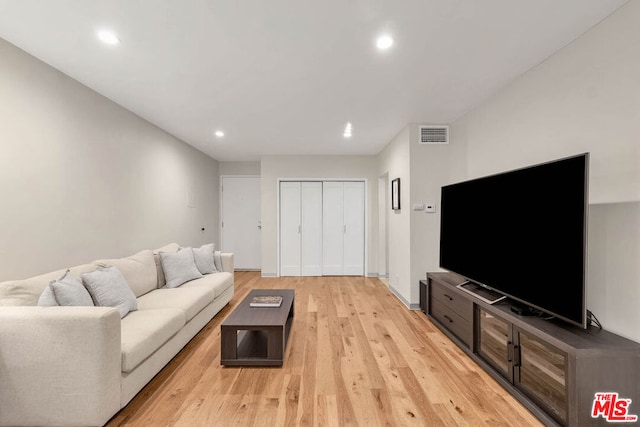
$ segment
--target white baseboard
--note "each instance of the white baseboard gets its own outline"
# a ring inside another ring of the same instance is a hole
[[[389,288],[394,295],[409,309],[412,310],[420,310],[420,306],[419,303],[409,303],[393,286],[389,285]]]

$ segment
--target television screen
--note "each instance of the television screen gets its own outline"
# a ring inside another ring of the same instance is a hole
[[[588,177],[588,153],[585,154],[442,187],[440,245],[440,266],[537,309],[579,326],[586,327],[586,244]]]

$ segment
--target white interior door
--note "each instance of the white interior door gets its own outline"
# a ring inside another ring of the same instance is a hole
[[[301,182],[280,182],[280,276],[301,276],[301,230],[302,226],[301,219]]]
[[[344,182],[344,266],[343,275],[364,275],[364,247],[365,239],[364,214],[365,210],[364,197],[364,182]]]
[[[301,220],[302,224],[301,243],[302,252],[301,259],[302,276],[322,276],[322,210],[323,203],[322,190],[322,182],[302,182],[301,187],[301,211],[302,216]]]
[[[235,269],[261,269],[261,182],[260,177],[241,177],[223,176],[221,180],[221,241],[218,249],[234,253]]]
[[[323,236],[322,240],[323,248],[323,275],[343,275],[344,251],[344,240],[345,228],[344,219],[344,194],[342,182],[323,182]]]

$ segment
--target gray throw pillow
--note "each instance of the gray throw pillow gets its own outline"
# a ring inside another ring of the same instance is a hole
[[[128,312],[137,310],[137,302],[134,294],[127,284],[120,271],[115,266],[100,268],[92,272],[82,274],[82,279],[93,300],[97,306],[115,307],[119,312],[121,318],[125,317]]]
[[[204,245],[199,248],[194,248],[192,249],[196,265],[201,274],[208,274],[217,272],[216,267],[214,261],[214,253],[215,245],[212,243]]]
[[[38,306],[46,307],[55,306],[59,306],[59,305],[56,300],[52,289],[50,285],[47,285],[47,286],[40,296],[38,302]]]
[[[195,263],[193,252],[190,248],[185,248],[173,253],[161,252],[160,257],[166,281],[166,286],[169,288],[174,288],[179,286],[188,281],[203,277],[202,276]]]
[[[49,286],[58,305],[63,306],[94,306],[94,304],[91,296],[80,280],[67,270],[65,274],[60,278],[50,283]]]

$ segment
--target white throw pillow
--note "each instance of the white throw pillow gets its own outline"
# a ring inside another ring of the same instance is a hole
[[[160,252],[160,257],[166,281],[166,286],[169,288],[174,288],[179,286],[188,281],[203,277],[202,276],[195,263],[193,252],[190,248],[185,248],[173,253]]]
[[[82,277],[83,282],[97,306],[114,307],[119,311],[121,318],[125,317],[128,312],[137,310],[137,303],[135,295],[129,287],[120,271],[115,266],[104,268],[100,268],[92,272],[84,273]]]
[[[57,280],[50,283],[48,287],[52,290],[53,295],[58,305],[63,306],[94,306],[94,304],[91,296],[80,280],[67,270],[63,276]]]
[[[208,274],[217,272],[216,267],[214,261],[214,256],[215,244],[212,243],[204,245],[199,248],[194,248],[192,249],[194,256],[195,263],[200,273],[204,274]]]

